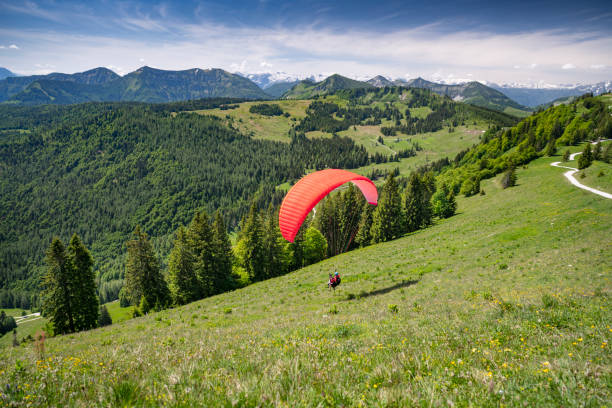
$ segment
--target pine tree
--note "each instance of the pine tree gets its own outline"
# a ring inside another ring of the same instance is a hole
[[[359,223],[359,229],[357,234],[355,238],[355,242],[361,247],[365,246],[370,245],[372,237],[370,233],[374,211],[376,207],[365,201],[361,212],[361,217]]]
[[[392,174],[390,174],[384,184],[379,199],[378,204],[374,212],[371,229],[372,243],[387,241],[402,236],[403,226],[402,201],[397,183]]]
[[[90,329],[96,327],[98,322],[99,307],[99,303],[96,291],[95,275],[93,271],[93,260],[89,252],[75,232],[72,237],[66,251],[73,282],[75,327],[77,331]]]
[[[101,305],[99,309],[99,311],[98,326],[102,327],[107,326],[112,324],[112,319],[105,305]]]
[[[309,265],[320,261],[324,259],[326,255],[327,247],[327,243],[324,236],[315,228],[311,226],[305,231],[304,238],[304,264]]]
[[[339,235],[340,225],[337,208],[337,202],[335,198],[339,194],[331,194],[324,198],[317,206],[317,211],[314,220],[314,227],[318,229],[323,235],[325,237],[328,244],[327,249],[327,256],[333,256],[339,253]]]
[[[357,245],[354,241],[356,235],[358,231],[364,199],[362,195],[352,183],[350,183],[348,189],[339,197],[339,202],[337,206],[338,210],[338,214],[340,221],[340,238],[339,253],[345,252],[356,247]]]
[[[70,284],[71,280],[71,269],[67,257],[64,245],[59,238],[54,238],[46,254],[46,261],[48,268],[43,278],[43,290],[42,294],[44,314],[49,317],[55,333],[62,334],[70,332],[74,332],[76,328],[74,316],[74,289]]]
[[[443,185],[442,189],[436,192],[432,198],[432,214],[441,218],[448,218],[454,214],[456,210],[456,202],[455,197],[452,191],[449,191],[449,188],[445,185]]]
[[[548,143],[546,149],[546,155],[550,157],[555,155],[557,151],[555,139],[551,138]]]
[[[245,220],[242,235],[245,259],[243,259],[244,266],[252,283],[265,279],[265,250],[263,244],[263,230],[261,217],[255,203],[251,206],[248,216]]]
[[[570,156],[570,152],[568,148],[564,153],[563,156],[563,161],[565,162],[569,161]]]
[[[189,244],[187,230],[181,226],[177,231],[174,245],[169,257],[168,266],[168,284],[174,304],[181,305],[200,299],[200,286],[195,271],[195,257]]]
[[[161,273],[159,264],[148,238],[147,234],[141,231],[138,225],[133,234],[133,239],[127,242],[127,247],[128,253],[126,266],[124,291],[127,297],[132,305],[139,305],[144,297],[146,303],[154,307],[158,310],[167,306],[170,302],[170,294],[165,281]]]
[[[598,141],[593,150],[592,154],[593,160],[601,160],[602,156],[602,150],[601,141]]]
[[[590,143],[587,143],[581,155],[579,156],[578,161],[578,168],[581,170],[590,166],[592,162],[593,158],[593,155],[592,155]]]
[[[417,173],[413,172],[410,176],[407,187],[404,201],[405,231],[410,232],[414,231],[431,224],[432,213],[430,200],[432,192],[435,188],[435,181],[432,183],[433,175],[431,175],[432,180],[420,177]]]
[[[198,285],[200,289],[200,297],[206,297],[210,296],[214,293],[213,286],[214,252],[213,233],[206,211],[196,212],[188,230],[188,241],[195,258],[195,275],[198,281]]]
[[[223,218],[220,212],[216,211],[215,218],[212,226],[213,232],[214,255],[213,282],[214,293],[220,293],[228,291],[235,287],[234,278],[232,272],[232,266],[233,254],[231,244]]]
[[[265,215],[264,220],[262,240],[264,251],[264,271],[263,275],[265,279],[272,277],[281,275],[287,272],[286,265],[283,264],[283,252],[284,248],[280,231],[278,224],[278,217],[277,213],[271,205],[270,205]]]

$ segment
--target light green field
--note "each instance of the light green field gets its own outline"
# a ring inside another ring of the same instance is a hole
[[[460,151],[471,146],[479,141],[479,137],[486,128],[487,124],[479,121],[476,125],[460,126],[456,128],[454,133],[449,133],[446,128],[440,131],[408,136],[399,133],[395,136],[384,137],[384,145],[376,141],[381,135],[380,130],[381,126],[393,126],[394,122],[384,119],[380,126],[352,126],[346,131],[337,132],[341,136],[350,137],[357,143],[365,147],[370,154],[380,153],[388,156],[413,145],[407,140],[417,141],[425,150],[417,152],[418,156],[384,164],[374,164],[355,170],[361,174],[367,175],[375,168],[390,170],[399,167],[400,173],[406,175],[412,170],[430,161],[434,161],[444,157],[452,158]],[[290,118],[279,116],[271,117],[249,113],[249,107],[260,102],[248,102],[240,103],[238,108],[229,110],[213,109],[195,111],[201,114],[209,114],[225,119],[229,116],[232,124],[244,134],[257,138],[269,140],[289,142],[288,132],[293,124],[305,117],[305,110],[313,100],[279,100],[265,103],[277,103],[283,111],[290,113]],[[412,116],[423,118],[433,111],[428,107],[409,108]],[[347,101],[335,95],[331,95],[319,99],[326,102],[333,102],[344,108]],[[312,131],[305,134],[308,138],[332,137],[332,134],[320,131]],[[392,100],[393,105],[403,111],[408,107],[404,103]],[[379,106],[382,110],[385,105],[383,101],[374,103],[370,106]],[[294,117],[296,122],[292,121]]]
[[[417,152],[417,155],[413,157],[402,159],[398,162],[393,162],[378,164],[372,164],[353,170],[360,174],[365,175],[369,174],[374,168],[391,170],[397,167],[402,175],[408,175],[411,171],[424,164],[446,157],[452,160],[458,152],[478,143],[486,125],[479,124],[479,125],[460,126],[456,127],[454,132],[449,133],[447,128],[438,131],[408,136],[399,133],[395,136],[384,137],[385,146],[395,151],[410,147],[415,141],[424,149]]]
[[[26,338],[31,335],[33,339],[37,333],[43,330],[48,320],[44,318],[37,318],[33,319],[29,319],[18,324],[17,329],[17,338],[19,342],[24,338]],[[2,348],[12,346],[13,338],[12,331],[0,337],[0,356],[2,353]],[[1,404],[1,398],[0,401]]]
[[[29,314],[31,313],[30,311],[17,308],[13,309],[0,309],[0,311],[4,311],[6,315],[15,317],[22,316],[22,312],[25,312],[25,314]]]
[[[305,111],[311,101],[305,100],[279,100],[265,103],[278,104],[284,112],[288,112],[290,115],[289,119],[283,116],[267,116],[258,114],[250,113],[249,109],[252,105],[263,103],[261,102],[248,102],[240,103],[238,108],[228,110],[212,109],[194,111],[200,114],[212,115],[225,119],[229,116],[232,120],[233,125],[245,135],[252,135],[252,137],[260,139],[289,142],[288,133],[292,125],[296,123],[292,118],[298,121],[306,116]]]
[[[113,324],[121,322],[132,318],[132,315],[134,307],[132,306],[124,308],[121,308],[118,300],[111,302],[105,304],[113,322]]]
[[[524,118],[531,115],[533,113],[529,111],[526,111],[511,107],[506,107],[503,111],[504,113],[515,116],[515,117]]]
[[[22,322],[18,323],[17,332],[18,341],[31,335],[34,339],[36,333],[43,330],[48,321],[46,318],[34,317]],[[113,322],[113,324],[121,322],[132,318],[133,307],[121,308],[120,309],[118,300],[105,304]],[[13,336],[11,332],[0,337],[0,348],[12,345]],[[2,309],[8,314],[15,316],[21,316],[21,309]]]
[[[605,192],[612,193],[612,165],[604,162],[594,161],[591,166],[575,174],[575,178],[581,183],[588,186]],[[583,173],[585,177],[582,178]]]
[[[7,396],[5,386],[0,402],[60,406],[369,406],[608,406],[612,398],[611,303],[612,201],[570,186],[546,156],[518,170],[518,186],[501,191],[497,179],[482,181],[486,195],[458,199],[459,211],[454,217],[395,241],[356,250],[277,278],[185,306],[83,333],[49,339],[43,362],[31,346],[0,349],[0,376],[13,392]],[[330,293],[325,286],[327,272],[337,269],[344,277],[338,291]]]

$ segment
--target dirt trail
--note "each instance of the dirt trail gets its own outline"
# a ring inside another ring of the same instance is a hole
[[[571,183],[577,187],[601,196],[605,198],[612,199],[612,194],[595,189],[582,184],[576,179],[573,175],[579,171],[578,169],[572,167],[564,166],[560,165],[561,162],[554,162],[550,165],[561,168],[569,169],[570,171],[565,172],[564,175]],[[582,154],[581,152],[570,154],[569,160],[572,161],[577,155]],[[610,139],[606,139],[601,141],[612,140]],[[598,142],[592,142],[593,145]]]

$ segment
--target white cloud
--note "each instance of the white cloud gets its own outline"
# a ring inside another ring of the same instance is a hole
[[[380,74],[390,77],[403,77],[408,70],[411,74],[404,77],[412,78],[442,69],[459,77],[491,81],[525,81],[537,72],[539,78],[551,82],[567,82],[585,78],[586,73],[566,61],[580,61],[581,66],[612,67],[612,37],[599,33],[583,33],[552,31],[525,32],[512,34],[498,34],[481,31],[446,32],[435,24],[416,28],[377,33],[359,29],[337,31],[307,27],[288,29],[273,27],[258,29],[241,26],[231,27],[211,23],[193,24],[174,23],[136,15],[137,18],[119,23],[135,30],[136,34],[126,37],[74,35],[32,31],[0,29],[0,37],[11,38],[24,47],[18,58],[6,61],[25,74],[34,60],[55,61],[62,72],[82,71],[96,66],[119,65],[129,72],[139,66],[135,54],[152,66],[163,69],[178,69],[215,67],[248,73],[270,68],[302,77],[325,72],[360,76]],[[171,32],[163,41],[152,41],[147,37],[140,37],[142,29]],[[609,79],[610,71],[602,68],[593,68],[589,74],[593,80]],[[539,63],[522,63],[522,61],[538,61]],[[470,72],[474,77],[467,77],[466,72]],[[259,61],[252,65],[246,61]]]
[[[15,49],[16,50],[20,48],[16,45],[14,44],[13,44],[12,44],[7,48],[11,49]]]
[[[595,70],[599,70],[607,68],[606,67],[606,66],[602,64],[592,64],[594,65],[590,65],[590,68]]]
[[[567,63],[565,64],[561,67],[561,68],[565,70],[569,70],[574,69],[577,67],[573,64],[571,63]]]

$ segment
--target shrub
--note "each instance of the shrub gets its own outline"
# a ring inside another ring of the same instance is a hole
[[[502,188],[505,189],[516,185],[516,181],[517,177],[516,175],[516,171],[514,167],[510,167],[503,175],[501,181]]]
[[[480,192],[480,180],[474,177],[472,177],[465,180],[464,180],[461,186],[460,193],[461,194],[465,195],[467,197],[474,195]]]
[[[255,104],[250,107],[249,112],[252,113],[268,116],[279,116],[283,114],[282,110],[278,104]]]
[[[388,308],[389,312],[394,313],[398,313],[398,306],[395,304],[388,304]]]
[[[112,319],[105,305],[101,305],[99,309],[99,311],[98,326],[102,327],[104,326],[111,325],[112,323]]]

